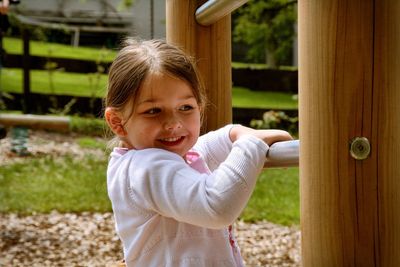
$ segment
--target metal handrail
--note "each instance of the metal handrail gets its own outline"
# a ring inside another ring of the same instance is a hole
[[[196,21],[200,24],[204,26],[209,26],[223,17],[229,14],[247,2],[249,0],[209,0],[198,8],[195,13]]]
[[[293,167],[299,165],[299,144],[300,144],[299,140],[293,140],[291,141],[287,141],[277,142],[271,145],[267,153],[266,161],[265,163],[265,167]]]

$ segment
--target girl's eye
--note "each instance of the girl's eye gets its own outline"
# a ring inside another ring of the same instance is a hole
[[[193,106],[189,105],[184,105],[180,107],[179,110],[182,111],[188,111],[193,109]]]
[[[161,110],[160,108],[152,108],[144,112],[146,114],[153,115],[158,113],[162,111]]]

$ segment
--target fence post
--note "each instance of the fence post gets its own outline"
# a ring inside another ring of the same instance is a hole
[[[300,125],[300,178],[302,249],[302,266],[400,266],[400,193],[400,169],[399,165],[400,151],[400,144],[397,140],[400,135],[400,75],[400,26],[398,19],[400,12],[400,2],[395,0],[356,0],[352,1],[330,0],[300,0],[299,5],[299,103]],[[353,158],[349,152],[350,145],[354,137],[366,137],[370,144],[370,156],[363,160]]]
[[[399,21],[400,11],[400,2],[396,0],[375,0],[374,43],[373,103],[373,112],[371,112],[372,128],[375,132],[373,138],[376,143],[376,155],[375,160],[378,186],[377,187],[378,193],[376,198],[379,218],[377,227],[379,232],[379,266],[400,266],[400,218],[400,167],[399,163],[400,155],[400,142],[397,141],[400,135],[400,56],[400,25]]]
[[[166,18],[167,28],[166,33],[168,42],[176,44],[184,48],[188,53],[196,58],[198,66],[204,81],[209,102],[208,108],[206,113],[205,130],[212,130],[220,127],[232,121],[232,104],[231,85],[232,81],[231,74],[231,16],[228,15],[210,26],[201,26],[195,22],[195,10],[206,1],[192,0],[166,0]]]
[[[30,99],[30,49],[29,40],[30,42],[29,30],[25,27],[23,25],[22,29],[23,43],[23,91],[24,95],[23,102],[23,112],[26,113],[30,113],[31,111],[31,103],[32,99]]]

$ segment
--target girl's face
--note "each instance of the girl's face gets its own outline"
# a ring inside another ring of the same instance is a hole
[[[125,110],[125,114],[129,114],[133,113],[126,122],[124,126],[127,133],[126,140],[130,146],[135,149],[156,148],[164,149],[178,154],[183,157],[189,149],[191,149],[198,139],[200,131],[200,108],[189,84],[177,78],[164,74],[151,74],[144,82],[135,101],[136,104],[134,110]]]

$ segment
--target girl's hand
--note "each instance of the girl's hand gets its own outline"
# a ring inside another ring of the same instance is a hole
[[[263,140],[266,144],[271,145],[276,142],[293,140],[292,136],[287,132],[282,130],[258,130],[243,126],[239,125],[234,125],[236,126],[233,126],[230,132],[230,137],[232,142],[236,141],[238,139],[243,135],[247,135],[249,134],[259,138]]]

